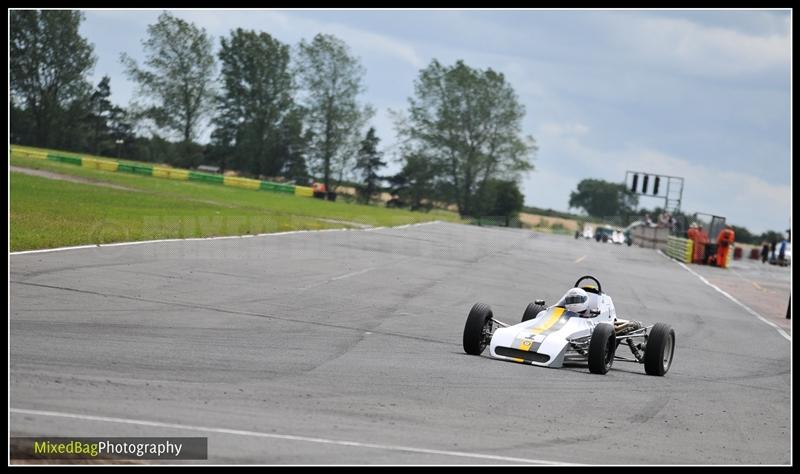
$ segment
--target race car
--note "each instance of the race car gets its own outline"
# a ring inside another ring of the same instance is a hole
[[[637,321],[618,318],[611,297],[603,292],[599,280],[591,275],[579,277],[574,286],[556,303],[546,308],[544,300],[536,300],[526,307],[520,323],[511,325],[502,322],[495,318],[490,307],[483,303],[476,303],[469,312],[463,334],[463,346],[466,354],[481,355],[488,345],[493,358],[546,367],[558,368],[567,363],[587,363],[591,373],[606,374],[616,360],[643,364],[647,375],[664,376],[672,364],[675,345],[675,333],[672,327],[663,323],[646,326]],[[620,345],[628,346],[634,358],[620,356],[615,353]],[[581,285],[584,280],[594,284]]]

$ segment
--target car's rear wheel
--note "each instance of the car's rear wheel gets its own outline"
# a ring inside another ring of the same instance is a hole
[[[590,340],[588,356],[588,361],[590,372],[598,374],[606,374],[611,367],[613,363],[616,346],[616,340],[614,328],[611,324],[600,323],[595,327]]]
[[[463,336],[463,346],[466,353],[473,355],[480,355],[485,349],[491,340],[492,329],[493,323],[492,319],[493,315],[491,309],[487,304],[481,303],[476,303],[470,311],[465,326]]]
[[[544,305],[538,304],[531,302],[527,306],[523,314],[521,322],[524,322],[535,318],[542,310],[546,309]]]
[[[648,336],[645,349],[644,360],[645,370],[648,375],[662,376],[666,374],[670,367],[673,359],[675,340],[675,334],[673,329],[669,325],[662,323],[656,323],[651,329]]]

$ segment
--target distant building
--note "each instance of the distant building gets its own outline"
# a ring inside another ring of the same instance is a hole
[[[198,172],[199,171],[214,173],[220,173],[220,167],[216,166],[208,165],[199,165],[197,168]]]

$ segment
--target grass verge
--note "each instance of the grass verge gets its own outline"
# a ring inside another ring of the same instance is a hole
[[[172,238],[203,237],[364,226],[393,226],[435,220],[460,222],[457,214],[444,211],[421,213],[379,207],[325,201],[291,195],[226,187],[210,184],[138,176],[84,168],[61,163],[14,156],[9,162],[13,166],[37,169],[130,188],[125,190],[27,175],[15,172],[10,172],[10,238],[12,251],[50,248],[65,246]]]

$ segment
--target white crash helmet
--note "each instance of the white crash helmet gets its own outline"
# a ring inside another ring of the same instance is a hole
[[[572,288],[564,295],[564,303],[567,310],[576,313],[584,313],[588,308],[588,296],[585,290],[578,288]]]

